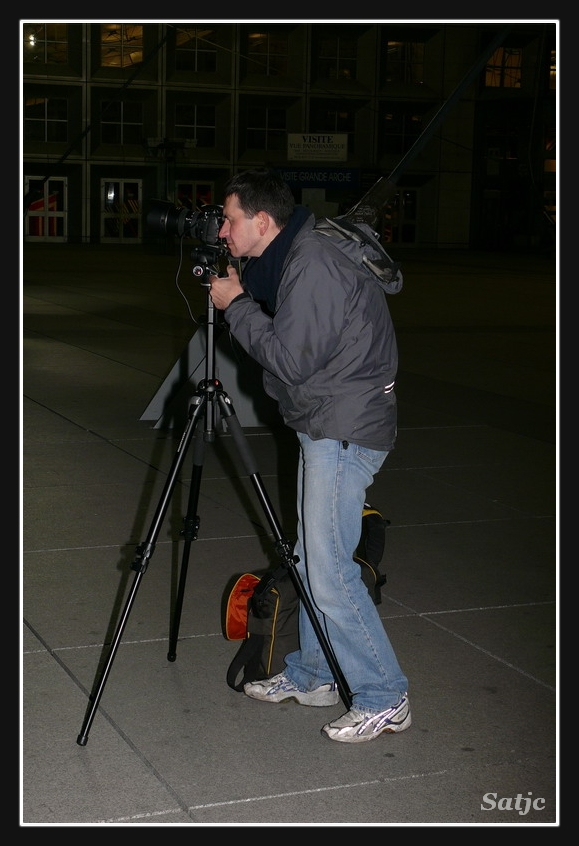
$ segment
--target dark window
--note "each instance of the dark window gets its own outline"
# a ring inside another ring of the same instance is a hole
[[[319,52],[315,59],[317,63],[318,78],[333,81],[346,80],[351,81],[356,80],[357,64],[357,38],[330,34],[319,39]]]
[[[323,105],[314,105],[312,108],[312,117],[311,124],[313,132],[327,132],[354,133],[355,125],[355,113],[351,110],[340,108],[338,104],[328,106],[327,103]]]
[[[200,105],[189,103],[176,103],[174,124],[176,137],[194,140],[196,147],[215,148],[216,130],[215,105]]]
[[[386,72],[385,81],[391,83],[423,83],[424,69],[424,44],[420,43],[396,41],[389,41],[387,45]]]
[[[389,244],[410,244],[416,241],[416,227],[418,191],[410,189],[401,189],[390,199],[385,209],[383,224],[382,242]]]
[[[247,67],[248,73],[270,76],[288,75],[288,55],[289,51],[287,34],[276,30],[271,32],[261,30],[248,33],[248,60]]]
[[[101,116],[101,142],[105,144],[141,144],[143,135],[143,107],[140,102],[132,101],[103,101]]]
[[[68,138],[68,101],[63,98],[29,98],[24,104],[24,141],[53,142],[66,142]]]
[[[286,110],[281,108],[263,107],[248,107],[247,114],[246,143],[248,149],[277,151],[285,150],[287,145]]]
[[[382,113],[380,131],[380,141],[382,152],[399,155],[408,151],[421,133],[424,125],[424,112],[427,106],[410,104],[406,106],[402,105],[395,110],[387,110]]]
[[[355,124],[356,114],[353,108],[344,104],[340,107],[339,101],[333,100],[312,102],[310,124],[313,133],[346,133],[348,137],[348,152],[350,156],[355,150]]]
[[[175,67],[176,71],[205,72],[215,73],[217,67],[217,50],[216,39],[214,30],[208,27],[184,26],[177,27],[175,54]]]

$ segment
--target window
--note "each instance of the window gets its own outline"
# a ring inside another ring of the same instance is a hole
[[[387,47],[386,70],[385,81],[389,83],[424,83],[424,43],[419,43],[396,41],[388,41]]]
[[[49,179],[38,177],[31,178],[27,177],[25,181],[25,206],[24,235],[26,240],[59,241],[66,241],[66,180],[62,178],[53,178]]]
[[[312,101],[311,110],[310,125],[314,133],[348,133],[348,154],[352,154],[355,150],[355,123],[356,115],[354,107],[348,105],[335,100]]]
[[[248,73],[266,76],[273,76],[288,75],[288,34],[275,30],[268,32],[258,31],[248,33],[248,60],[247,67]]]
[[[382,242],[386,244],[411,244],[415,242],[416,238],[417,206],[418,191],[410,189],[400,189],[386,206],[383,223]]]
[[[246,148],[265,151],[281,151],[287,148],[286,110],[282,108],[250,106],[247,110],[246,135]]]
[[[519,158],[518,148],[519,142],[519,136],[516,130],[512,129],[507,125],[498,127],[497,125],[486,127],[486,139],[487,161],[491,173],[493,168],[492,163],[495,162],[495,169],[498,174],[499,163],[503,161],[516,160]]]
[[[66,142],[68,138],[68,101],[63,98],[46,98],[38,97],[27,99],[24,105],[24,141],[33,142]]]
[[[174,121],[175,133],[177,137],[194,141],[196,147],[207,148],[214,148],[216,137],[216,121],[215,106],[182,102],[175,104],[174,109],[175,116]]]
[[[217,48],[214,30],[207,27],[195,27],[179,26],[176,35],[175,60],[175,67],[176,71],[205,72],[215,73],[217,67]]]
[[[312,106],[312,114],[311,121],[312,131],[317,132],[346,132],[353,133],[355,126],[355,113],[351,110],[340,108],[334,100],[332,105],[327,105],[327,100],[325,104],[317,104]]]
[[[126,68],[143,62],[143,26],[138,24],[101,23],[101,67]]]
[[[499,47],[495,52],[487,64],[485,78],[485,85],[488,87],[511,88],[521,88],[522,49],[516,48]]]
[[[339,35],[328,35],[319,39],[319,52],[316,58],[318,75],[319,79],[326,79],[332,81],[356,81],[357,61],[357,38]]]
[[[213,204],[214,186],[213,182],[186,181],[176,183],[176,189],[175,193],[177,205],[188,209],[192,211],[201,209],[203,205],[209,204]]]
[[[396,111],[387,110],[382,112],[380,126],[380,148],[382,152],[398,155],[408,152],[421,133],[424,125],[424,112],[428,107],[424,104],[401,105]]]
[[[126,145],[131,144],[141,144],[143,135],[143,108],[142,103],[134,101],[104,101],[102,102],[101,123],[101,143],[106,144]]]
[[[141,180],[120,180],[116,181],[101,180],[101,242],[130,241],[140,241],[141,235]]]
[[[68,25],[64,23],[30,23],[23,26],[23,36],[24,40],[23,51],[23,62],[33,62],[40,65],[45,64],[53,65],[64,64],[68,63]]]

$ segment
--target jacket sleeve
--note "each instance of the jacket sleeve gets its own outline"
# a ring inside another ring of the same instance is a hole
[[[262,311],[259,304],[245,297],[230,304],[224,315],[234,336],[246,351],[263,367],[288,385],[298,385],[308,380],[312,374],[324,368],[341,338],[347,294],[342,272],[328,256],[312,255],[310,251],[303,251],[292,257],[287,265],[279,288],[276,314],[272,319]]]

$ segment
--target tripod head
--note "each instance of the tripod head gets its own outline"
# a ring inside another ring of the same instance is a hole
[[[215,329],[224,327],[219,322],[218,313],[211,301],[209,275],[216,275],[223,278],[227,277],[227,265],[231,260],[226,246],[224,242],[214,245],[203,243],[201,247],[192,250],[192,273],[207,291],[206,306],[206,315],[199,321],[205,325],[206,333],[205,379],[200,382],[197,390],[206,396],[204,441],[211,442],[215,439],[215,425],[219,414],[218,397],[223,391],[221,382],[216,378],[216,368]],[[220,422],[224,429],[224,421]]]
[[[193,264],[192,269],[192,275],[199,279],[201,285],[208,288],[210,287],[207,277],[210,275],[216,275],[223,278],[227,276],[227,265],[229,261],[229,254],[226,246],[222,244],[215,246],[204,244],[202,249],[193,249],[191,255]]]

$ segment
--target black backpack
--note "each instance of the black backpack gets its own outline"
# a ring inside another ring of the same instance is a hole
[[[224,609],[224,635],[229,640],[243,640],[227,671],[227,684],[235,690],[242,691],[245,683],[270,677],[282,671],[285,666],[285,656],[298,648],[298,615],[299,599],[291,577],[285,566],[280,566],[260,576],[245,572],[226,593]],[[381,603],[381,588],[386,582],[386,575],[378,569],[384,555],[385,539],[385,530],[389,523],[378,510],[366,503],[363,512],[361,537],[354,560],[361,566],[361,576],[375,604]]]

